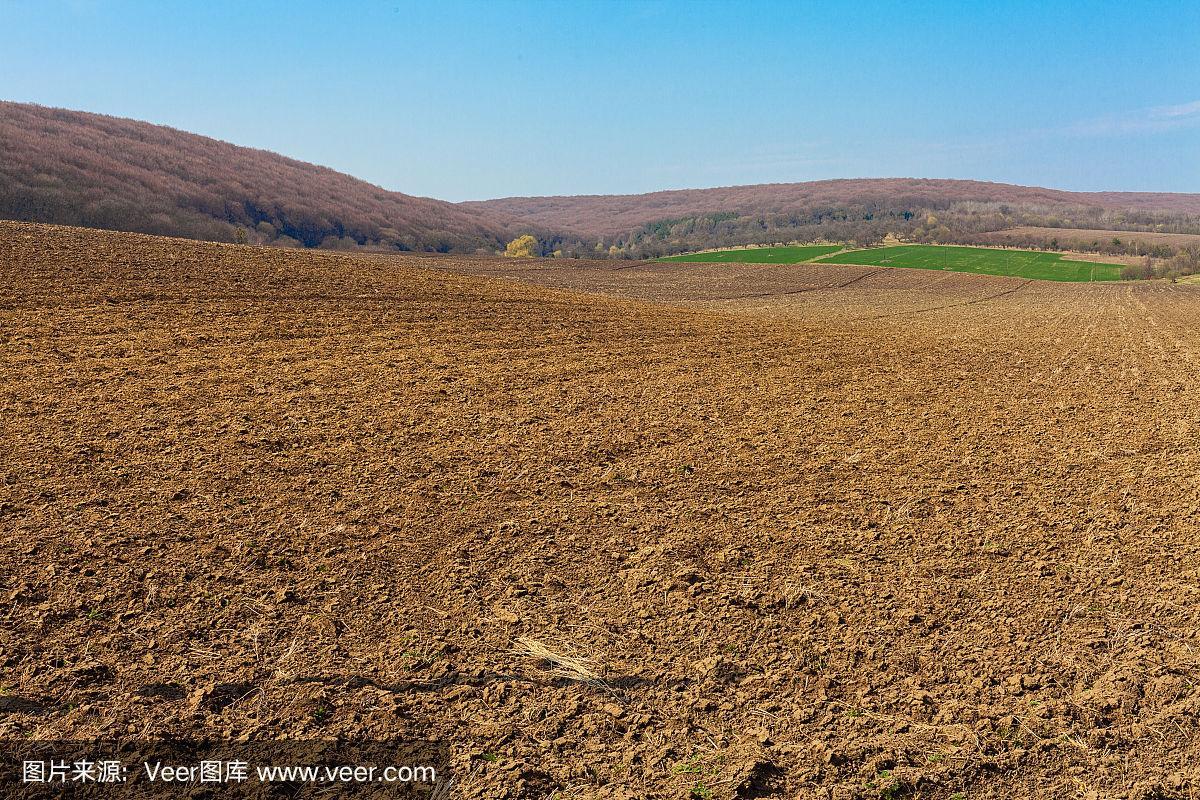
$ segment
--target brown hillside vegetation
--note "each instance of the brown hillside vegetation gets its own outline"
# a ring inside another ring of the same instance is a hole
[[[433,737],[450,745],[458,795],[469,798],[715,798],[1187,798],[1200,783],[1200,444],[1194,410],[1200,398],[1199,289],[1160,283],[1089,285],[831,265],[701,265],[356,255],[248,247],[0,222],[0,616],[0,736],[10,739],[157,736],[358,738]]]
[[[501,248],[517,228],[516,222],[501,215],[388,191],[330,169],[161,126],[94,114],[0,101],[0,218],[68,224],[233,242],[238,225],[249,241],[340,247],[368,245],[422,251],[466,251]]]
[[[496,252],[520,233],[538,238],[537,253],[579,258],[602,256],[643,259],[723,246],[821,240],[870,245],[893,233],[907,241],[968,244],[989,243],[992,232],[1026,226],[1200,234],[1200,195],[1135,193],[1078,193],[973,181],[899,179],[826,181],[659,192],[644,195],[518,198],[455,204],[391,192],[333,170],[148,123],[30,105],[0,102],[0,218],[262,244],[385,251]],[[1166,259],[1179,253],[1178,243],[1112,245],[1110,239],[1101,251]]]
[[[1086,193],[978,181],[898,178],[894,179],[854,179],[665,191],[636,195],[598,195],[561,197],[516,197],[461,204],[485,210],[506,213],[556,229],[566,229],[589,235],[611,235],[626,232],[655,221],[726,212],[773,214],[829,206],[909,205],[920,208],[966,202],[997,203],[1063,208],[1089,207],[1108,210],[1200,214],[1200,194],[1112,192]]]

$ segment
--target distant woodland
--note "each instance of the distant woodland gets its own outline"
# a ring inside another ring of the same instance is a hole
[[[1167,234],[1200,234],[1200,195],[1129,193],[1080,193],[970,181],[901,179],[827,181],[661,192],[646,195],[516,198],[465,204],[476,208],[508,214],[551,229],[568,230],[599,239],[591,248],[616,257],[647,258],[711,248],[790,242],[835,241],[864,246],[880,243],[888,234],[911,242],[1024,246],[1167,258],[1196,244],[1188,237],[1111,235],[1110,230]],[[1023,231],[997,242],[995,231]],[[1046,229],[1064,230],[1061,237]],[[1073,233],[1077,229],[1088,229],[1086,235]]]
[[[1082,193],[972,181],[917,179],[864,179],[668,191],[639,195],[510,198],[457,204],[389,191],[327,168],[149,123],[0,101],[0,218],[103,228],[222,241],[290,247],[500,254],[521,237],[521,253],[541,256],[638,259],[740,245],[828,241],[868,247],[890,236],[912,242],[983,244],[1078,250],[1146,258],[1134,272],[1157,274],[1196,272],[1200,257],[1200,227],[1200,194],[1132,193]]]

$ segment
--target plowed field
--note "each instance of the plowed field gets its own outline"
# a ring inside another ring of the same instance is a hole
[[[0,222],[0,738],[126,737],[430,737],[450,744],[458,794],[470,798],[1186,798],[1200,789],[1200,287],[1153,284],[1059,284],[989,276],[835,265],[645,264],[358,256],[262,249]]]

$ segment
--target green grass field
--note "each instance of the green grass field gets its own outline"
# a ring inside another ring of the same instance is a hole
[[[846,252],[831,257],[819,259],[816,263],[825,263],[941,270],[1070,282],[1111,281],[1120,279],[1121,265],[1062,260],[1060,253],[932,245],[904,245]]]
[[[680,262],[756,263],[775,263],[788,264],[806,261],[841,250],[844,247],[837,245],[813,245],[806,246],[763,247],[679,255],[657,259],[657,261]]]

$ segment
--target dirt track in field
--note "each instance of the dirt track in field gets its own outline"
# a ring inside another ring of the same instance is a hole
[[[1193,797],[1200,788],[1200,421],[1200,288],[1161,284],[1079,285],[927,272],[810,265],[628,265],[298,253],[0,222],[0,722],[0,737],[434,737],[451,743],[460,795],[472,798],[856,798]],[[571,680],[525,650],[522,640],[586,659],[598,681]]]

